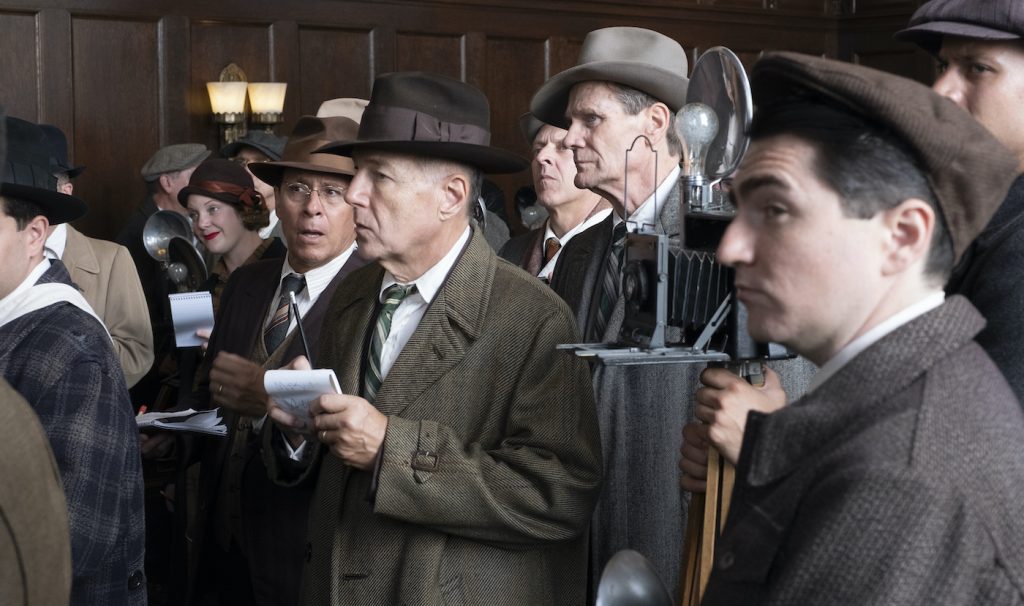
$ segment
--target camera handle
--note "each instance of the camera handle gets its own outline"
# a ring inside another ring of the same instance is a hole
[[[726,522],[735,480],[735,467],[723,458],[714,446],[709,446],[705,494],[692,494],[688,511],[686,535],[684,541],[685,562],[683,571],[682,606],[699,606],[713,567],[715,546]],[[711,362],[707,366],[725,368],[742,377],[757,388],[764,385],[764,363],[761,359],[723,362]]]

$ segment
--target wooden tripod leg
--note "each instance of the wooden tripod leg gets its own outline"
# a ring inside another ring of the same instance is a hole
[[[685,538],[685,553],[686,557],[683,573],[682,602],[683,606],[698,606],[708,582],[714,561],[714,548],[718,533],[718,523],[722,483],[722,463],[719,453],[711,446],[708,451],[708,469],[705,495],[696,494],[692,496],[688,511],[687,534]]]

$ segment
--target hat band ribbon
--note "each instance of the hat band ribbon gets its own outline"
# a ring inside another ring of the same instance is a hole
[[[259,207],[260,197],[254,188],[247,188],[230,183],[217,181],[201,181],[192,186],[198,189],[213,193],[225,193],[238,198],[240,202],[249,207],[255,208]]]
[[[364,111],[357,140],[375,141],[404,141],[458,143],[488,146],[490,141],[490,132],[476,125],[443,121],[429,114],[406,108],[370,104]]]

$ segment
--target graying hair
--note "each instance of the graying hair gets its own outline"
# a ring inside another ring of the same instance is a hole
[[[607,84],[623,107],[625,112],[630,115],[636,115],[660,101],[654,97],[637,89],[616,83],[608,82]],[[669,110],[670,117],[666,139],[669,151],[673,156],[680,157],[684,150],[676,126],[676,113]]]

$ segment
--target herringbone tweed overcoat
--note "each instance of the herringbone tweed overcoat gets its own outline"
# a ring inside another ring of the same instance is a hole
[[[707,605],[766,604],[909,605],[936,604],[1022,604],[1024,588],[1024,416],[1008,384],[974,338],[985,324],[977,310],[963,297],[953,296],[939,307],[903,325],[873,344],[803,399],[770,415],[750,412],[738,467],[736,489],[703,604]]]
[[[309,547],[303,593],[305,604],[474,605],[483,604],[560,605],[583,604],[586,584],[586,529],[599,490],[602,456],[587,364],[554,346],[578,339],[570,311],[544,284],[496,256],[477,229],[379,390],[374,405],[389,418],[375,494],[371,494],[372,474],[353,469],[321,449],[308,472],[318,481],[309,521]],[[337,289],[320,338],[321,363],[335,369],[345,393],[360,393],[368,332],[376,320],[383,269],[375,262],[353,273]],[[287,479],[287,469],[267,447],[269,473],[280,481]]]

